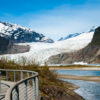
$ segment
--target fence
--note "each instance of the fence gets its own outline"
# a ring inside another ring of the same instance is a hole
[[[5,100],[39,100],[39,86],[38,73],[33,71],[21,70],[14,70],[0,69],[0,89],[2,88],[1,84],[1,80],[11,81],[14,82],[13,86],[9,86],[11,87],[7,90],[7,92],[4,97],[5,97]]]

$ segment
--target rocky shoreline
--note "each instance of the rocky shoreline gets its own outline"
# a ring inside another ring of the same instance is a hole
[[[46,95],[41,94],[42,96],[41,95],[41,100],[52,100],[53,97],[54,99],[55,100],[86,100],[84,99],[76,93],[75,94],[74,90],[79,88],[79,87],[71,83],[67,82],[63,82],[66,87],[68,87],[68,89],[66,89],[56,86],[50,86],[52,85],[48,86],[43,86],[41,90],[46,94],[48,94],[48,96]]]

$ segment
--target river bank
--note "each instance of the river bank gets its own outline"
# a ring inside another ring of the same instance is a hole
[[[59,74],[58,77],[58,78],[65,79],[80,80],[91,81],[97,82],[100,82],[100,76],[82,76],[70,75],[63,75]]]
[[[76,93],[74,91],[79,88],[78,86],[73,84],[70,82],[68,82],[62,81],[63,85],[65,88],[62,88],[56,85],[56,86],[53,85],[43,86],[41,90],[46,94],[48,94],[48,96],[44,95],[43,97],[43,94],[41,100],[85,100],[83,97]],[[53,98],[55,99],[52,99]]]
[[[89,71],[94,70],[100,70],[100,66],[92,66],[80,65],[72,65],[70,66],[49,66],[49,69],[52,70],[91,70]]]

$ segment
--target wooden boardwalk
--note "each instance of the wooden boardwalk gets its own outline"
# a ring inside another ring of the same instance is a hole
[[[37,72],[26,70],[16,70],[4,69],[0,69],[0,100],[38,100],[40,99],[39,92],[39,80],[38,78],[39,76]],[[10,81],[12,78],[13,82]],[[5,81],[2,80],[7,80]]]
[[[15,83],[13,82],[5,81],[1,81],[0,92],[0,100],[6,100],[4,99],[6,92],[7,94],[7,91],[10,87],[11,86]]]

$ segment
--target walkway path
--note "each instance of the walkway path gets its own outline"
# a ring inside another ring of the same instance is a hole
[[[3,81],[2,79],[0,89],[0,100],[4,100],[5,94],[6,94],[8,89],[13,85],[14,85],[14,82],[7,81]]]

